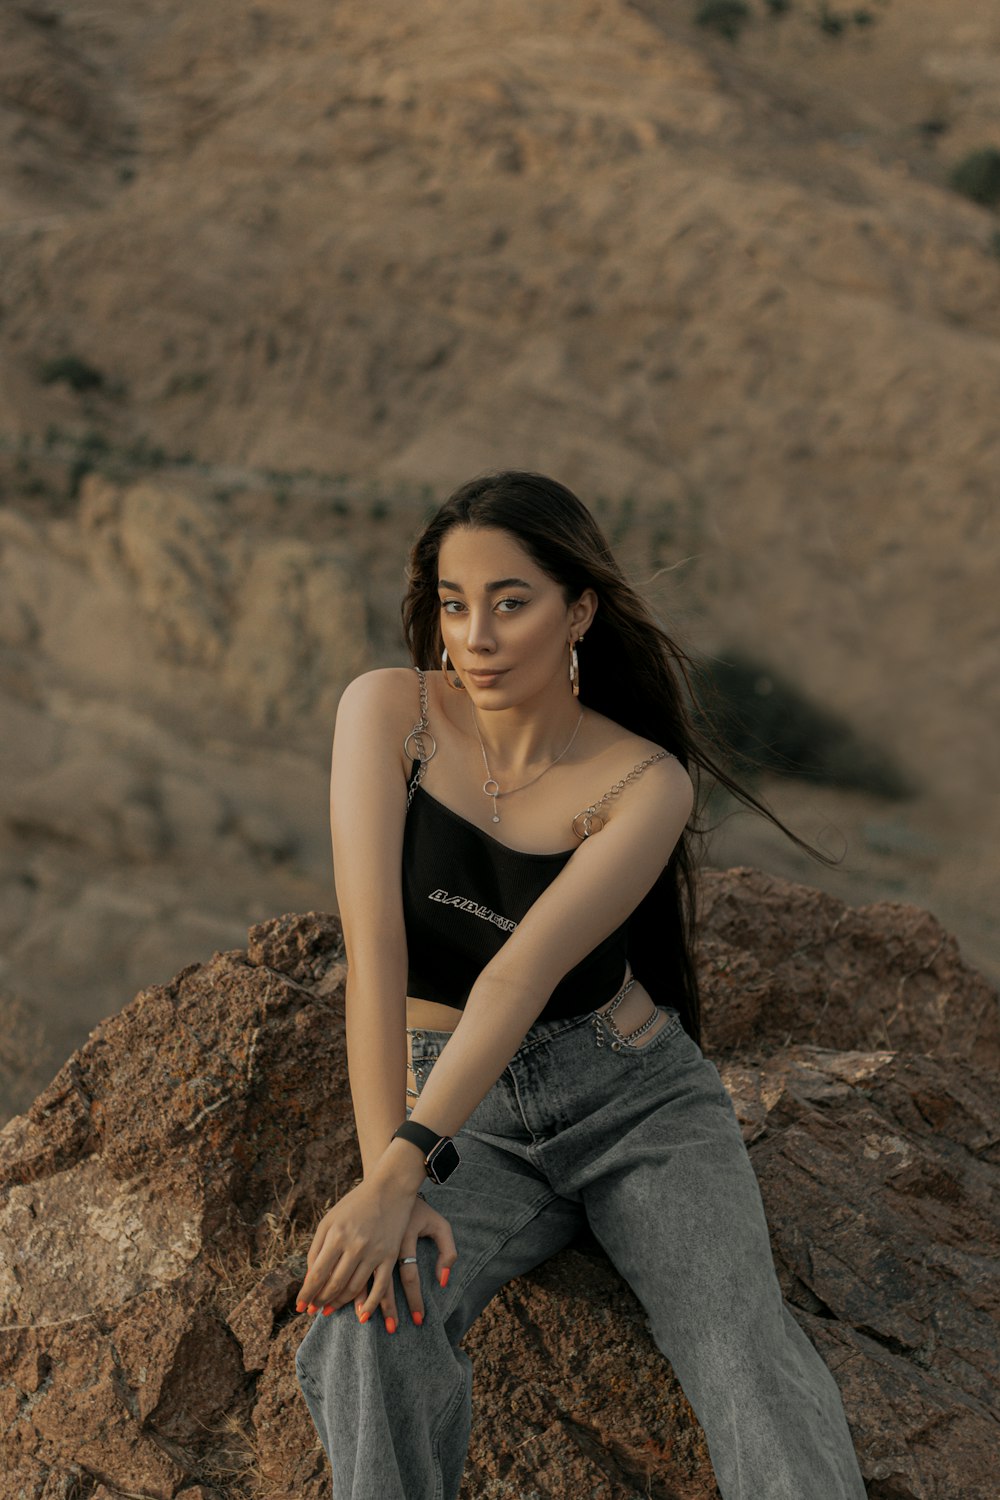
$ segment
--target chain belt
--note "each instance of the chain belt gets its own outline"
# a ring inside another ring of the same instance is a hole
[[[623,1044],[631,1045],[634,1039],[640,1037],[655,1023],[659,1016],[659,1008],[655,1006],[649,1018],[637,1028],[626,1034],[620,1032],[611,1017],[631,988],[636,982],[635,975],[630,976],[613,1000],[607,1010],[593,1013],[592,1022],[595,1032],[596,1046],[600,1048],[606,1045],[601,1021],[606,1020],[615,1039],[611,1045],[611,1050],[620,1050]]]

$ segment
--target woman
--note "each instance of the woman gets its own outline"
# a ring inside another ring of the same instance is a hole
[[[474,479],[447,500],[412,546],[403,611],[405,639],[416,667],[378,669],[353,680],[340,698],[332,756],[331,819],[337,889],[348,962],[346,1013],[349,1074],[364,1176],[317,1225],[297,1306],[315,1317],[297,1353],[298,1380],[332,1466],[334,1500],[456,1500],[472,1425],[472,1362],[458,1342],[502,1285],[562,1249],[587,1224],[645,1308],[652,1331],[701,1423],[724,1500],[862,1500],[865,1492],[835,1380],[781,1298],[757,1181],[720,1073],[700,1050],[700,1008],[692,951],[695,929],[691,766],[704,767],[814,853],[705,754],[684,707],[682,655],[628,584],[588,509],[560,483],[514,470]]]

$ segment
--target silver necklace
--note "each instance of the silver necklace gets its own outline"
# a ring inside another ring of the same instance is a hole
[[[582,708],[576,725],[569,741],[562,752],[550,764],[528,782],[502,792],[498,783],[491,773],[474,706],[470,698],[470,704],[487,774],[487,778],[483,785],[484,794],[493,799],[493,810],[492,822],[499,823],[501,820],[497,810],[497,798],[506,795],[510,795],[531,785],[555,765],[567,753],[576,737],[585,714]]]

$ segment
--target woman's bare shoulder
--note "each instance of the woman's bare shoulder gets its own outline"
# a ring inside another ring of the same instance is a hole
[[[419,700],[419,679],[413,668],[402,666],[374,667],[351,679],[343,691],[342,697],[349,692],[354,697],[363,696],[382,705],[403,707]]]
[[[400,731],[400,739],[420,719],[420,683],[412,666],[378,666],[351,679],[341,693],[337,709],[337,728],[340,732],[353,726],[360,732],[368,733],[383,730]]]
[[[597,731],[595,737],[600,745],[598,757],[608,785],[603,790],[609,790],[611,784],[628,775],[633,769],[654,757],[660,757],[653,765],[645,767],[644,771],[652,770],[669,785],[686,783],[693,790],[693,785],[687,771],[671,749],[647,737],[629,730],[617,722],[594,711]]]

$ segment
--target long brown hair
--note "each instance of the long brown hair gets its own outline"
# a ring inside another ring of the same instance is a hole
[[[699,824],[703,803],[700,771],[707,771],[741,801],[759,811],[802,848],[829,865],[837,862],[800,838],[709,755],[701,728],[695,726],[682,689],[717,743],[725,744],[692,690],[693,661],[657,621],[625,576],[593,515],[574,493],[553,479],[534,472],[511,470],[486,472],[459,487],[443,503],[412,544],[407,563],[407,591],[401,605],[404,638],[414,665],[427,670],[439,667],[443,645],[439,626],[438,553],[445,534],[456,525],[504,529],[520,542],[540,569],[560,587],[568,607],[590,586],[600,602],[587,631],[585,650],[580,650],[580,701],[627,729],[674,753],[693,779],[696,797],[689,821],[656,882],[631,915],[627,929],[630,966],[656,1004],[677,1008],[686,1032],[701,1045],[701,1006],[695,954],[697,927],[696,842],[699,855],[707,830]]]

